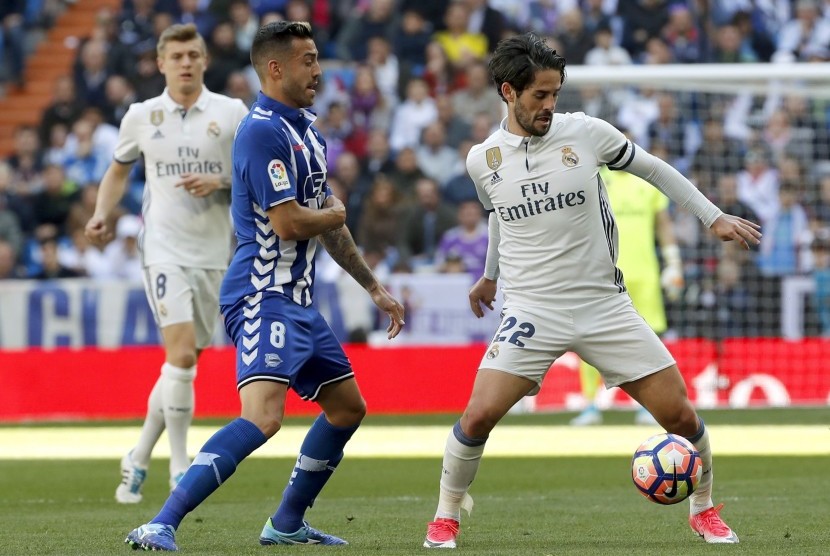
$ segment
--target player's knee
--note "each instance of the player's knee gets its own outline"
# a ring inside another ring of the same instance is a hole
[[[272,438],[281,428],[281,420],[275,415],[261,414],[261,415],[245,417],[246,418],[257,426],[266,438]]]
[[[182,368],[190,368],[196,365],[197,358],[195,349],[168,349],[167,354],[166,361],[175,366]]]
[[[330,411],[326,412],[326,417],[331,424],[340,427],[351,427],[360,424],[365,416],[367,411],[365,400],[361,397],[352,403],[342,407],[338,407],[336,411]]]
[[[468,436],[472,438],[486,438],[499,421],[500,416],[486,408],[468,408],[462,417],[462,431]]]
[[[694,409],[690,403],[680,404],[678,409],[668,418],[667,422],[660,422],[668,432],[678,434],[685,437],[692,437],[697,433],[699,426],[699,419]]]

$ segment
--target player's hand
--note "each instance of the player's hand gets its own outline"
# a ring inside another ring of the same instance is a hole
[[[92,244],[98,247],[103,247],[114,237],[112,230],[109,229],[107,225],[106,219],[100,216],[94,215],[88,222],[85,227],[85,235],[90,242]]]
[[[675,244],[670,244],[662,247],[661,251],[664,264],[664,268],[660,277],[660,282],[667,298],[671,301],[676,301],[680,298],[684,284],[683,266],[679,247]]]
[[[375,288],[369,291],[371,298],[375,305],[389,316],[390,320],[388,327],[387,326],[388,339],[393,339],[399,334],[404,324],[404,309],[401,303],[391,296],[388,292],[382,285],[378,284]]]
[[[345,224],[346,216],[346,210],[345,206],[342,201],[333,195],[329,195],[324,201],[323,208],[332,209],[342,220],[343,224]]]
[[[485,315],[481,303],[492,311],[497,291],[497,282],[486,278],[482,276],[471,289],[469,293],[469,299],[471,310],[477,318],[481,318]]]
[[[710,229],[717,237],[724,241],[738,241],[743,248],[749,250],[750,246],[758,245],[762,236],[759,225],[755,223],[733,215],[723,214],[713,223]]]
[[[206,197],[221,187],[222,183],[219,176],[207,174],[183,173],[180,177],[180,181],[176,183],[176,187],[184,188],[186,192],[195,197]]]

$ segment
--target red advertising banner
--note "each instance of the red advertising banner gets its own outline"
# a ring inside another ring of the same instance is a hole
[[[76,419],[123,419],[143,417],[147,397],[163,360],[163,351],[155,346],[107,350],[98,348],[6,351],[0,352],[0,421]],[[703,340],[684,340],[668,343],[688,384],[690,398],[700,407],[738,407],[804,405],[830,405],[830,342],[816,339],[789,342],[778,339],[733,339],[719,345]],[[434,347],[430,346],[377,349],[359,345],[346,346],[370,412],[378,414],[462,412],[485,346]],[[231,417],[238,414],[239,405],[235,387],[235,354],[232,348],[208,349],[200,359],[196,384],[196,417]],[[531,400],[530,408],[539,411],[577,409],[581,404],[577,357],[568,353],[551,368],[539,395]],[[286,411],[290,415],[318,413],[315,405],[291,395]],[[600,406],[623,406],[630,403],[623,393],[613,390],[601,394]]]

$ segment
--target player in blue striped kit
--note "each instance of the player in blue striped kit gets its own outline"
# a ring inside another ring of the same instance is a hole
[[[281,428],[287,391],[290,387],[304,399],[315,401],[323,410],[309,430],[277,511],[267,521],[259,538],[261,544],[348,544],[343,540],[310,527],[303,517],[343,457],[343,448],[362,421],[366,408],[348,359],[324,318],[311,306],[314,277],[314,255],[319,240],[332,257],[366,289],[375,304],[390,316],[388,338],[395,338],[403,325],[403,306],[384,289],[359,254],[345,223],[345,209],[326,184],[325,141],[312,125],[316,116],[305,109],[313,104],[321,72],[309,24],[283,21],[260,28],[251,49],[251,61],[260,78],[262,91],[238,129],[233,152],[232,213],[238,244],[219,296],[227,331],[237,347],[237,383],[242,407],[241,416],[220,430],[206,443],[156,518],[132,531],[125,541],[133,547],[151,550],[177,550],[175,532],[183,518],[231,476],[239,463]]]

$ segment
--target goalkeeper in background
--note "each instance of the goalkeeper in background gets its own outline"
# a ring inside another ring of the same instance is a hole
[[[619,232],[618,267],[622,272],[628,292],[635,308],[653,330],[660,336],[667,330],[667,321],[661,291],[661,287],[670,301],[679,299],[684,283],[680,250],[676,243],[673,224],[668,211],[669,199],[658,190],[640,178],[626,172],[611,172],[604,167],[601,176],[606,186],[609,199]],[[569,423],[575,426],[598,425],[602,423],[602,414],[595,402],[597,392],[602,382],[598,370],[582,360],[579,371],[582,393],[589,405]],[[640,407],[635,415],[635,423],[645,425],[657,425],[656,421],[645,408]],[[661,273],[656,250],[655,235],[660,248],[664,266]],[[652,153],[659,156],[656,147]]]

